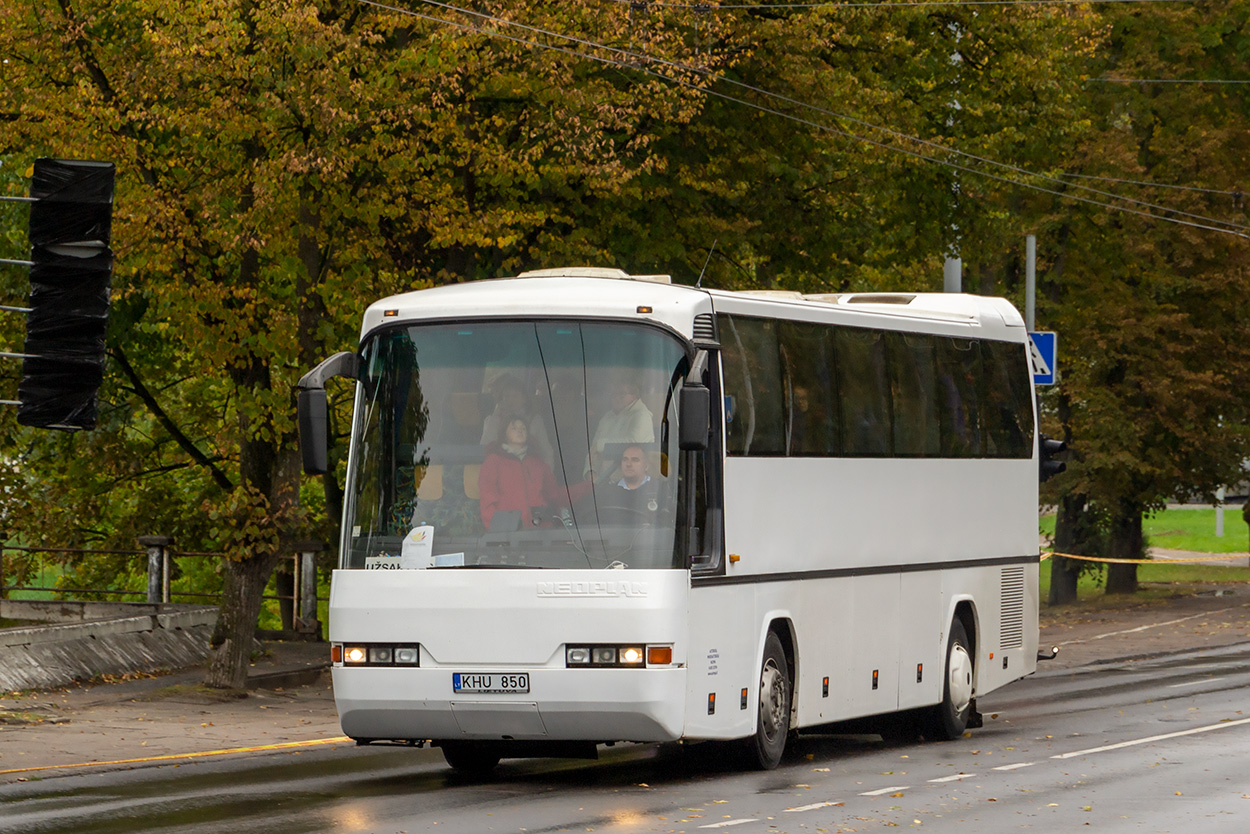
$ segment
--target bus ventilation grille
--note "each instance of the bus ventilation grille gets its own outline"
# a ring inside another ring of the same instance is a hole
[[[1000,649],[1022,648],[1024,632],[1024,594],[1025,584],[1023,567],[1003,568],[1001,579]]]
[[[717,337],[715,320],[712,314],[703,313],[695,316],[693,324],[693,339],[700,341],[717,342]]]

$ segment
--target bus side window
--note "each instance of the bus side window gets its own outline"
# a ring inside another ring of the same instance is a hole
[[[982,453],[981,428],[976,380],[980,373],[981,367],[979,346],[975,340],[951,338],[939,338],[937,360],[940,404],[942,419],[942,457],[980,457]]]
[[[941,421],[939,415],[936,370],[936,347],[931,335],[893,332],[886,334],[890,352],[894,455],[902,457],[937,457],[941,451]]]
[[[892,450],[890,395],[884,333],[880,331],[850,327],[837,329],[835,338],[843,436],[843,454],[849,456],[887,456]]]
[[[1007,458],[1026,458],[1032,455],[1033,423],[1031,392],[1028,382],[1029,365],[1021,345],[1007,342],[983,341],[981,345],[983,372],[981,387],[981,413],[985,428],[985,454],[990,457]]]
[[[828,326],[803,322],[782,322],[780,333],[782,354],[786,372],[784,398],[786,421],[786,453],[791,456],[827,456],[839,453],[842,444],[833,366],[832,330]]]
[[[733,399],[733,416],[727,427],[728,453],[732,456],[772,456],[785,454],[785,430],[783,418],[781,383],[782,373],[777,321],[720,314],[718,321],[724,359],[725,393]]]

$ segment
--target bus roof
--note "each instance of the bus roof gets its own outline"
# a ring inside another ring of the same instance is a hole
[[[619,269],[595,267],[567,267],[523,272],[517,276],[440,286],[389,297],[372,304],[365,313],[361,337],[386,324],[415,321],[545,317],[652,321],[666,325],[687,338],[707,337],[711,314],[718,312],[923,332],[964,333],[1011,341],[1023,341],[1025,324],[1017,310],[1005,299],[965,294],[931,293],[802,293],[780,290],[725,291],[673,284],[668,275],[631,275]]]

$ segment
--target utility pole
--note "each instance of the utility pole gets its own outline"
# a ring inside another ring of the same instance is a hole
[[[1036,259],[1036,236],[1030,233],[1026,238],[1026,277],[1025,300],[1025,315],[1026,331],[1033,332],[1035,328],[1035,305],[1036,283],[1035,267]]]

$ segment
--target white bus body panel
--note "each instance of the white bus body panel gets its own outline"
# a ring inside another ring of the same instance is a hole
[[[754,732],[763,640],[772,619],[788,620],[795,639],[795,711],[791,725],[800,727],[933,705],[941,701],[947,638],[957,605],[964,600],[973,607],[977,695],[983,695],[1036,670],[1038,586],[1036,515],[1036,463],[1031,460],[784,459],[729,457],[725,462],[726,553],[740,558],[727,564],[726,578],[695,580],[690,599],[690,686],[686,735],[729,739]],[[761,490],[761,483],[785,483],[785,489]],[[707,714],[710,694],[715,693],[716,713]],[[748,689],[748,705],[740,710],[741,689]]]
[[[344,732],[355,739],[523,739],[664,741],[681,737],[686,684],[684,640],[689,576],[684,571],[482,570],[335,570],[330,599],[330,641],[337,643],[420,644],[419,668],[333,667],[333,681],[336,703]],[[564,647],[570,644],[672,644],[673,665],[663,668],[566,668]],[[454,672],[529,673],[530,693],[521,695],[456,694],[451,690]]]

